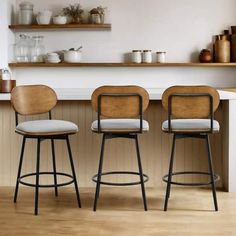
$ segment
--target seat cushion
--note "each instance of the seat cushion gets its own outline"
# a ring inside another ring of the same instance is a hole
[[[204,132],[209,131],[211,127],[210,120],[211,119],[172,119],[171,121],[171,125],[172,131],[177,132]],[[220,128],[218,121],[214,120],[213,121],[213,130],[214,132],[218,132]],[[169,128],[168,124],[168,120],[167,120],[163,122],[162,126],[162,130],[168,132],[168,128]]]
[[[61,135],[65,134],[76,133],[78,130],[78,126],[75,124],[71,122],[62,120],[36,120],[32,121],[29,121],[23,122],[17,125],[16,130],[16,132],[24,134],[33,135]]]
[[[139,131],[140,127],[140,120],[138,119],[102,119],[101,121],[100,119],[101,131],[106,132],[126,132]],[[98,122],[97,120],[93,122],[91,127],[92,131],[98,132]],[[148,131],[149,129],[149,125],[147,121],[145,120],[143,120],[143,131]]]

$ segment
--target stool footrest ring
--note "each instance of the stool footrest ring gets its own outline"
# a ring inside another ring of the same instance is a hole
[[[188,182],[187,183],[181,182],[171,181],[170,183],[175,185],[188,186],[203,186],[212,184],[212,181],[204,182],[196,182],[192,183]],[[187,171],[183,172],[174,172],[173,171],[172,176],[185,175],[193,175],[191,174],[197,175],[201,175],[210,176],[211,174],[207,172],[202,172],[190,171]],[[162,180],[167,183],[168,183],[168,177],[169,175],[167,174],[162,177]],[[216,174],[214,174],[214,182],[216,182],[220,180],[220,177]]]
[[[71,179],[70,181],[62,183],[54,184],[50,184],[44,185],[40,184],[37,186],[43,188],[60,187],[72,184],[74,181],[74,179],[72,175],[65,173],[60,172],[56,172],[56,175],[59,176],[65,176]],[[32,187],[36,187],[36,184],[29,183],[22,180],[22,179],[32,176],[36,176],[36,173],[30,173],[28,174],[22,175],[19,179],[18,177],[18,182],[26,186]],[[39,172],[39,175],[54,175],[54,172]]]
[[[102,181],[100,181],[100,184],[114,186],[128,186],[141,184],[141,181],[130,182],[122,183],[117,183]],[[111,172],[105,172],[100,175],[102,176],[111,175],[115,175],[119,174],[124,175],[135,175],[140,176],[140,173],[138,172],[122,171],[113,171]],[[149,179],[149,177],[145,174],[143,174],[144,182],[144,183],[148,181]],[[92,179],[93,182],[97,183],[97,179],[98,175],[97,174],[93,176]]]

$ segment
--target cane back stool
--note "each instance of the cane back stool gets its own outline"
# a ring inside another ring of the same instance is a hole
[[[57,96],[53,89],[44,85],[29,85],[25,86],[19,86],[14,88],[11,94],[11,102],[15,111],[16,125],[15,132],[23,136],[23,139],[21,151],[18,171],[15,190],[14,201],[15,203],[17,201],[18,189],[20,183],[27,186],[35,188],[35,207],[34,214],[38,215],[38,202],[39,188],[46,188],[51,187],[55,188],[55,195],[58,196],[58,187],[68,185],[74,183],[77,198],[78,206],[81,207],[79,191],[77,183],[75,170],[73,162],[72,153],[69,140],[69,136],[78,132],[78,128],[77,125],[69,121],[57,120],[52,120],[51,110],[57,105]],[[37,139],[36,171],[34,173],[30,173],[23,175],[21,175],[25,145],[27,139]],[[64,140],[66,141],[72,174],[57,172],[56,167],[56,161],[54,144],[54,140]],[[53,168],[53,172],[40,172],[40,146],[42,141],[51,139],[52,160]],[[18,123],[18,115],[26,116],[43,114],[44,113],[49,113],[49,119],[45,120],[35,120]],[[54,184],[50,184],[44,185],[39,182],[41,175],[52,175],[54,178]],[[57,176],[63,176],[69,178],[69,181],[62,183],[58,183]],[[35,184],[27,182],[24,179],[31,176],[35,176]]]
[[[198,186],[211,185],[214,203],[215,211],[219,210],[218,209],[215,182],[219,180],[219,176],[214,173],[212,159],[211,149],[209,139],[209,134],[211,134],[219,132],[220,127],[218,122],[214,118],[214,113],[217,109],[220,101],[218,92],[214,88],[207,86],[173,86],[164,91],[162,98],[162,102],[164,109],[168,111],[168,120],[164,121],[162,125],[162,130],[167,133],[173,134],[173,140],[168,174],[163,177],[163,181],[167,183],[166,194],[165,198],[164,211],[167,211],[168,204],[168,200],[170,196],[171,184],[186,186]],[[177,139],[184,139],[187,138],[191,138],[204,139],[206,142],[209,172],[193,171],[173,172],[173,167],[175,152],[175,144]],[[191,183],[172,181],[172,176],[187,175],[191,174],[202,175],[209,176],[209,181]]]
[[[96,184],[96,188],[93,211],[96,211],[97,203],[100,192],[100,185],[121,186],[128,186],[140,184],[141,186],[144,209],[146,212],[147,208],[145,189],[144,183],[148,181],[148,176],[143,173],[139,148],[138,135],[149,130],[149,125],[147,121],[143,120],[143,114],[147,108],[149,103],[149,96],[147,92],[144,88],[137,86],[102,86],[95,90],[92,95],[92,107],[97,113],[97,120],[93,122],[91,128],[93,132],[103,134],[98,172],[92,179]],[[138,166],[139,172],[123,171],[102,172],[103,161],[105,145],[105,141],[113,138],[126,138],[135,140]],[[114,175],[117,174],[123,174],[136,175],[140,177],[140,181],[125,183],[115,183],[102,181],[102,176],[109,175]]]

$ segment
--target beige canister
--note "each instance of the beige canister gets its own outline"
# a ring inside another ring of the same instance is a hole
[[[214,47],[215,55],[215,62],[224,63],[229,63],[230,61],[230,41],[226,39],[228,38],[224,36],[226,35],[219,35],[216,39]]]

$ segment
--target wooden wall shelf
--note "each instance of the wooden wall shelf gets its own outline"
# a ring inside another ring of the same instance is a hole
[[[236,63],[158,63],[144,64],[126,63],[122,63],[102,62],[100,63],[60,63],[56,64],[50,63],[9,63],[9,67],[14,68],[32,67],[30,68],[38,67],[145,67],[195,67],[236,67]]]
[[[95,29],[104,30],[110,30],[111,28],[111,24],[71,24],[57,25],[53,24],[45,25],[36,25],[38,24],[32,25],[25,25],[16,24],[12,25],[9,25],[9,28],[13,30],[51,30],[60,30],[76,29],[92,29],[97,30]]]

